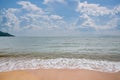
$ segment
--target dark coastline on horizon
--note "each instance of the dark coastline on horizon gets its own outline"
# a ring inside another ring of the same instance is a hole
[[[5,32],[0,31],[0,37],[15,37],[15,36]]]

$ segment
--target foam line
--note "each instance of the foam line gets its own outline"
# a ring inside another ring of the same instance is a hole
[[[60,69],[64,68],[75,69],[85,69],[98,71],[105,72],[116,72],[120,71],[120,62],[103,61],[98,60],[82,59],[77,59],[71,58],[73,59],[65,58],[49,59],[25,59],[9,58],[5,59],[4,57],[4,59],[0,59],[0,72],[10,71],[15,70],[33,69],[38,69],[43,68],[47,69],[51,68]]]

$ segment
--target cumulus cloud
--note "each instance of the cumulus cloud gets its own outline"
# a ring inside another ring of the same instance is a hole
[[[87,2],[88,1],[82,2],[78,1],[78,5],[76,9],[76,11],[80,13],[80,15],[79,19],[82,19],[83,20],[79,26],[82,26],[80,27],[83,28],[89,27],[88,28],[90,27],[96,30],[103,29],[107,29],[105,30],[109,29],[112,29],[116,27],[118,27],[118,22],[120,21],[120,17],[119,19],[116,14],[119,14],[120,12],[120,7],[119,5],[114,7],[111,9],[104,6],[100,6],[99,4],[91,4]],[[75,26],[78,26],[77,23],[79,23],[79,21],[78,19],[75,23]],[[104,20],[106,19],[103,17],[108,16],[105,18],[108,18],[108,20]],[[102,24],[99,24],[100,23]]]
[[[56,14],[53,10],[53,12],[49,12],[51,11],[49,10],[46,11],[46,8],[42,8],[28,1],[20,1],[16,3],[21,6],[19,7],[21,8],[12,8],[4,9],[0,11],[0,28],[1,30],[14,31],[29,31],[29,30],[34,32],[35,31],[46,31],[50,30],[57,31],[72,31],[76,32],[76,30],[81,29],[81,30],[85,28],[86,29],[93,29],[97,31],[100,30],[106,30],[113,29],[119,26],[120,18],[116,15],[119,15],[120,11],[120,5],[118,5],[114,7],[110,8],[103,6],[99,5],[101,4],[96,4],[88,3],[87,1],[83,2],[80,2],[79,0],[75,0],[71,2],[75,2],[77,1],[78,4],[75,10],[75,7],[74,10],[79,14],[75,14],[78,16],[77,18],[73,16],[75,20],[68,20],[63,17],[64,16],[57,15],[57,11]],[[54,3],[65,3],[65,0],[44,0],[43,4]],[[69,4],[68,5],[69,7]]]
[[[57,15],[51,15],[50,18],[53,19],[57,20],[58,19],[62,19],[62,17]]]
[[[26,1],[21,1],[16,3],[22,6],[22,9],[33,11],[38,11],[42,13],[43,13],[43,10],[35,5],[35,4],[30,3],[32,2]]]
[[[119,5],[115,7],[114,8],[111,12],[113,15],[120,14],[120,5]]]
[[[1,20],[0,21],[3,27],[1,28],[5,30],[6,28],[8,31],[13,30],[35,30],[50,29],[54,29],[54,28],[56,29],[61,28],[61,24],[62,26],[64,25],[63,22],[65,23],[61,16],[57,15],[49,14],[43,10],[43,9],[28,1],[21,1],[17,3],[23,7],[19,8],[10,8],[3,11],[0,11],[4,14],[0,15],[1,16]],[[3,20],[6,19],[6,21]]]
[[[78,5],[76,10],[81,13],[84,13],[88,15],[98,16],[101,15],[105,15],[110,14],[111,10],[108,9],[108,8],[101,6],[98,4],[88,4],[86,0],[85,2],[78,2]]]
[[[57,2],[60,3],[65,3],[65,0],[44,0],[43,4],[44,3],[45,4]]]
[[[90,17],[86,15],[87,16],[84,16],[85,21],[80,25],[83,27],[91,27],[97,30],[104,29],[104,30],[107,29],[105,30],[112,29],[118,26],[118,22],[120,19],[118,18],[114,18],[110,20],[109,20],[104,24],[96,24],[97,22]],[[103,21],[99,21],[99,23],[101,22]]]
[[[7,9],[9,10],[5,10],[1,11],[1,16],[0,14],[1,18],[1,22],[0,20],[1,28],[3,30],[10,30],[8,31],[14,30],[18,30],[19,29],[18,25],[19,27],[20,22],[18,18],[15,14],[19,12],[19,10],[12,8]]]

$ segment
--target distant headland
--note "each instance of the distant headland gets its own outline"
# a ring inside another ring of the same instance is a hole
[[[0,31],[0,37],[13,37],[15,36],[8,33]]]

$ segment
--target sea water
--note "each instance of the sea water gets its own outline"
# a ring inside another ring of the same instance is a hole
[[[61,37],[55,36],[57,37],[0,37],[0,70],[1,72],[4,71],[19,70],[24,69],[31,69],[50,68],[57,68],[57,69],[61,68],[80,69],[85,69],[101,71],[106,72],[115,72],[120,71],[120,37],[118,36],[91,36],[83,37],[85,36],[79,37]]]

